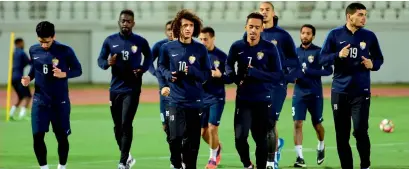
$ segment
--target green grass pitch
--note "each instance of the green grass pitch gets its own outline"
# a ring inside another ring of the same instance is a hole
[[[73,106],[71,116],[72,134],[69,138],[70,142],[70,152],[68,164],[69,169],[87,169],[116,168],[119,158],[119,151],[114,140],[113,125],[110,115],[108,105],[100,105],[96,106]],[[371,105],[370,126],[369,132],[372,144],[372,164],[371,169],[394,169],[409,168],[409,126],[407,122],[409,115],[408,97],[392,98],[377,98],[373,97]],[[134,168],[139,169],[164,169],[169,168],[169,153],[168,146],[165,141],[165,135],[161,128],[158,104],[140,104],[138,112],[134,121],[134,139],[131,151],[137,162]],[[31,125],[29,121],[4,122],[4,108],[1,113],[0,132],[0,169],[23,169],[38,168],[32,145]],[[309,119],[304,123],[304,155],[308,168],[340,168],[335,145],[335,137],[333,121],[329,101],[325,99],[324,124],[326,131],[325,141],[326,145],[326,160],[322,166],[317,166],[315,149],[317,145],[317,140]],[[220,126],[220,138],[224,146],[220,168],[233,169],[243,168],[234,146],[233,119],[233,102],[227,102]],[[285,139],[285,143],[280,164],[282,168],[291,168],[295,158],[293,139],[293,125],[291,115],[291,100],[287,99],[278,124],[279,135]],[[57,168],[58,160],[56,140],[53,133],[48,133],[46,139],[48,151],[48,162],[51,168]],[[396,126],[394,133],[384,133],[379,130],[379,122],[385,118],[393,120]],[[209,157],[209,148],[202,140],[198,163],[198,168],[204,167]],[[355,147],[355,140],[351,134],[351,145],[353,149],[355,166],[359,167],[359,157]],[[251,136],[249,140],[252,153],[255,147]],[[255,161],[253,152],[251,160]]]

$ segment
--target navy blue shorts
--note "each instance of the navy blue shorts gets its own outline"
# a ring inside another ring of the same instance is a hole
[[[160,98],[160,116],[162,124],[163,125],[165,125],[167,122],[167,120],[169,116],[169,109],[168,111],[169,103],[168,98],[160,94],[160,90],[159,92]]]
[[[314,125],[319,124],[323,122],[323,98],[322,96],[312,95],[306,95],[308,96],[300,97],[293,97],[292,102],[292,112],[293,120],[305,120],[307,111],[310,113],[312,122]]]
[[[32,125],[32,130],[33,134],[40,132],[48,132],[50,123],[51,123],[54,133],[64,133],[68,135],[72,134],[71,133],[70,122],[70,102],[69,100],[58,102],[52,104],[46,103],[39,99],[34,97],[32,107],[31,119]]]
[[[284,86],[279,85],[281,86],[276,86],[274,90],[273,96],[274,96],[273,100],[274,108],[272,109],[276,115],[275,117],[278,118],[274,120],[276,120],[278,121],[281,111],[282,111],[283,105],[285,101],[287,94],[287,86],[283,85]]]
[[[14,80],[13,82],[12,80],[12,85],[17,94],[17,95],[19,99],[20,100],[26,97],[31,98],[32,96],[31,91],[30,93],[30,89],[27,85],[26,87],[22,85],[20,80]]]
[[[224,109],[225,101],[224,99],[215,103],[207,105],[204,106],[202,110],[201,117],[201,122],[202,128],[207,128],[209,123],[216,126],[219,126],[222,114]]]

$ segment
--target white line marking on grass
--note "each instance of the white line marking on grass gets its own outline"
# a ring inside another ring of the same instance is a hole
[[[117,160],[100,160],[102,161],[98,161],[78,162],[71,162],[73,163],[68,162],[68,165],[74,165],[72,164],[79,165],[89,165],[103,163],[115,163],[119,161]],[[391,147],[401,145],[408,145],[409,143],[407,142],[399,142],[395,143],[391,143],[377,144],[373,144],[372,143],[371,148],[379,147],[377,148],[384,147]],[[136,161],[143,161],[148,160],[146,161],[153,160],[169,160],[169,156],[161,156],[157,157],[145,157],[135,158]],[[303,148],[303,152],[314,152],[317,150],[314,148]],[[19,166],[19,168],[17,169],[37,168],[39,167],[37,166]],[[223,153],[223,156],[238,156],[237,152],[233,153]],[[326,150],[336,150],[336,147],[332,146],[328,147],[326,147]],[[281,151],[286,152],[292,152],[295,150],[291,149],[284,149]],[[199,154],[198,158],[199,157],[207,157],[210,155],[206,154]],[[49,167],[57,166],[58,165],[48,164]],[[356,146],[351,144],[351,148],[356,148]],[[115,167],[115,164],[113,164],[112,167]],[[255,152],[251,152],[252,155]]]

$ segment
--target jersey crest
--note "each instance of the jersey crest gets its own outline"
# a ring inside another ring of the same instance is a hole
[[[311,63],[314,61],[314,57],[315,56],[311,55],[309,56],[308,57],[308,62]]]
[[[190,64],[193,64],[194,63],[196,59],[195,56],[193,56],[193,55],[188,58]]]
[[[259,60],[263,59],[264,55],[264,53],[262,52],[258,52],[257,55],[257,59]]]
[[[360,46],[361,50],[364,50],[366,47],[366,43],[364,42],[360,42]]]
[[[60,61],[56,58],[53,58],[52,61],[52,63],[54,67],[58,66],[59,62]]]
[[[138,48],[136,45],[133,45],[131,48],[132,52],[135,53],[136,53],[136,52]]]
[[[215,60],[214,63],[215,68],[218,68],[220,64],[220,61],[219,60]]]

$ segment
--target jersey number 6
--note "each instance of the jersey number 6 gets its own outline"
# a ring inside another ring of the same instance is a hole
[[[48,65],[47,64],[43,64],[43,72],[44,74],[48,74]]]

